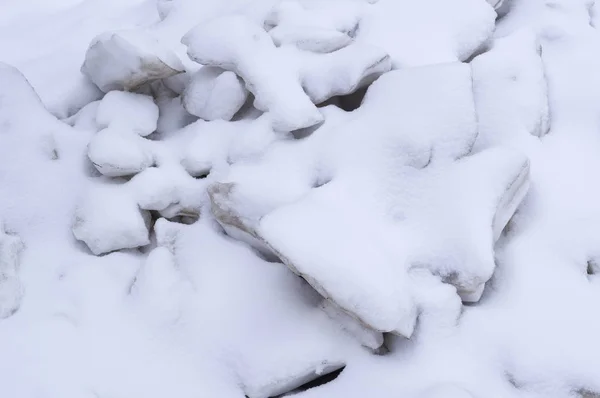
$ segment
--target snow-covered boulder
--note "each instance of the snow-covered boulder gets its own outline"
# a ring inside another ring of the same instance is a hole
[[[133,90],[150,81],[166,78],[184,72],[184,67],[180,60],[169,48],[162,45],[156,38],[141,30],[106,32],[96,37],[91,43],[86,53],[85,60],[82,66],[82,72],[90,78],[102,91],[107,92],[113,90]]]
[[[97,133],[92,139],[88,147],[88,156],[91,161],[99,172],[108,177],[117,177],[133,175],[138,173],[151,166],[154,162],[154,158],[146,140],[127,130],[122,130],[118,128],[109,127]]]
[[[21,303],[24,292],[24,288],[18,275],[19,267],[20,255],[24,247],[22,240],[18,236],[11,234],[7,234],[4,229],[4,225],[0,225],[0,320],[9,317],[17,311]]]
[[[353,93],[360,88],[367,86],[383,74],[391,70],[391,58],[379,48],[361,43],[354,43],[337,51],[322,55],[312,55],[294,51],[298,57],[298,63],[303,65],[301,72],[302,85],[305,91],[314,103],[319,104],[335,96],[341,96]]]
[[[244,104],[248,96],[248,92],[245,87],[243,81],[233,72],[214,67],[203,67],[192,76],[185,90],[182,95],[182,102],[185,109],[191,114],[208,121],[217,120],[231,120]]]
[[[524,156],[510,150],[496,149],[469,156],[477,135],[477,124],[471,86],[471,72],[468,65],[456,63],[389,72],[370,87],[360,108],[349,115],[326,111],[331,122],[301,141],[273,144],[260,161],[236,163],[227,178],[209,188],[214,214],[221,223],[250,235],[277,255],[292,270],[303,277],[321,294],[374,330],[410,336],[415,326],[417,309],[428,304],[429,297],[414,289],[436,289],[435,283],[424,283],[409,270],[423,269],[454,286],[466,301],[477,300],[495,267],[493,246],[528,188],[528,161]],[[461,309],[451,306],[447,309],[454,314]]]
[[[323,117],[313,103],[320,103],[336,95],[348,94],[369,83],[391,69],[391,61],[385,52],[379,48],[366,44],[353,44],[327,54],[314,53],[300,50],[295,46],[276,47],[271,38],[262,28],[249,19],[242,16],[227,16],[198,26],[187,33],[182,42],[187,45],[189,57],[201,64],[214,66],[233,71],[243,79],[248,89],[255,97],[254,104],[256,108],[270,113],[273,121],[273,128],[277,131],[291,131],[313,126],[323,121]]]
[[[76,208],[73,225],[73,234],[79,240],[85,242],[94,255],[99,255],[122,249],[136,248],[150,244],[148,227],[149,229],[150,216],[148,212],[140,209],[131,193],[121,185],[96,183],[91,185],[83,199]]]
[[[105,95],[98,106],[96,118],[97,123],[101,128],[112,127],[131,131],[142,136],[147,136],[156,130],[159,116],[159,109],[150,96],[122,91],[111,91]]]

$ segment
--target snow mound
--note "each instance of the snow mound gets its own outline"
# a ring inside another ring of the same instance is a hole
[[[323,117],[314,104],[323,102],[333,96],[349,94],[373,81],[382,74],[392,69],[388,55],[380,49],[369,45],[356,43],[327,54],[323,54],[300,50],[295,46],[286,46],[277,48],[268,33],[250,19],[242,16],[226,16],[200,25],[188,32],[182,41],[188,48],[188,55],[198,63],[222,68],[234,72],[243,79],[248,89],[255,97],[254,106],[258,109],[270,113],[275,131],[287,132],[310,127],[323,122]]]
[[[0,224],[0,320],[12,316],[19,308],[24,292],[24,288],[18,275],[20,259],[20,255],[24,247],[22,240],[17,236],[6,233],[4,226]]]
[[[523,30],[496,41],[491,50],[475,58],[472,63],[475,101],[480,129],[477,146],[488,146],[519,143],[527,135],[542,137],[549,131],[549,115],[548,92],[543,62],[540,55],[541,47],[533,31]]]
[[[214,67],[203,67],[192,76],[182,96],[182,102],[185,109],[191,114],[208,121],[217,120],[231,120],[235,114],[239,111],[246,101],[248,94],[243,82],[233,72]]]
[[[159,109],[150,96],[127,92],[119,91],[111,91],[104,96],[97,109],[96,122],[101,128],[113,127],[131,131],[142,136],[147,136],[156,130],[159,116]]]
[[[277,4],[266,18],[265,25],[276,46],[293,45],[302,50],[320,53],[329,53],[347,46],[352,42],[352,36],[357,28],[360,16],[357,2],[349,2],[342,5],[335,2],[327,2],[319,7],[309,7],[297,1],[286,0]],[[310,3],[306,5],[315,5]]]
[[[449,2],[444,0],[428,0],[416,2],[409,0],[380,0],[366,8],[356,35],[357,40],[364,41],[381,47],[391,56],[395,67],[406,67],[466,60],[486,42],[493,32],[496,14],[491,6],[484,0],[461,0]]]
[[[140,30],[122,31],[106,32],[96,37],[91,43],[86,53],[84,62],[82,66],[82,72],[92,80],[102,91],[107,92],[113,90],[134,90],[148,82],[169,77],[184,71],[184,67],[180,60],[169,48],[164,46],[153,36]]]
[[[478,133],[471,86],[471,73],[468,65],[458,63],[389,72],[371,86],[361,107],[353,113],[328,115],[328,123],[304,140],[274,144],[260,160],[236,163],[227,177],[209,188],[214,214],[221,223],[247,233],[279,257],[292,270],[303,277],[320,293],[376,331],[395,332],[408,337],[412,334],[419,308],[428,306],[428,297],[415,287],[438,288],[412,271],[423,269],[439,277],[438,281],[452,284],[466,301],[476,301],[494,270],[493,245],[528,189],[528,161],[524,156],[510,150],[494,149],[468,157]],[[459,308],[450,305],[447,310],[456,312]]]

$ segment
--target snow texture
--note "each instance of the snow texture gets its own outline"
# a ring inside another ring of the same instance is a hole
[[[192,76],[182,96],[182,102],[185,109],[191,114],[208,121],[217,120],[231,120],[234,116],[241,108],[247,100],[248,92],[240,79],[235,73],[214,67],[203,67]]]
[[[82,66],[82,72],[92,80],[102,91],[107,92],[113,90],[133,90],[150,81],[166,78],[183,72],[184,66],[174,53],[149,34],[139,31],[118,31],[104,33],[95,38],[91,43],[85,55],[85,61]]]
[[[581,0],[4,0],[0,9],[0,93],[0,351],[0,396],[14,398],[181,398],[362,397],[453,398],[592,398],[600,396],[599,320],[595,315],[600,305],[599,117],[600,113],[600,1]]]

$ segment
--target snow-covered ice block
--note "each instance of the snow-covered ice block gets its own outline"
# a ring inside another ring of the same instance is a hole
[[[390,57],[381,49],[370,45],[355,43],[329,54],[312,56],[301,52],[300,58],[303,65],[300,72],[302,77],[302,86],[313,102],[319,104],[335,96],[343,96],[354,92],[358,89],[367,86],[383,74],[391,70],[392,65]]]
[[[319,111],[303,91],[296,71],[276,48],[270,36],[257,24],[242,16],[227,16],[212,20],[193,29],[185,35],[182,41],[187,47],[190,58],[201,64],[219,67],[234,72],[244,80],[249,91],[255,95],[255,108],[272,113],[274,129],[278,131],[291,131],[312,126],[321,122],[323,118]]]
[[[278,140],[285,138],[274,132],[271,127],[268,115],[264,115],[255,120],[242,120],[234,122],[225,122],[220,120],[209,122],[198,122],[188,127],[193,134],[193,139],[183,148],[181,163],[187,172],[193,176],[205,176],[214,170],[222,171],[227,169],[230,163],[234,163],[246,158],[255,157],[263,153],[269,145]]]
[[[24,247],[22,240],[16,235],[6,233],[4,226],[0,224],[0,320],[9,317],[17,311],[21,303],[24,292],[24,288],[18,275],[19,267],[20,255]]]
[[[546,134],[549,128],[549,112],[547,84],[542,60],[540,56],[541,48],[534,32],[523,30],[501,39],[496,40],[491,50],[475,58],[472,62],[474,95],[480,129],[477,146],[489,147],[495,144],[517,143],[525,135],[540,137]]]
[[[328,123],[303,140],[273,144],[260,160],[235,164],[227,178],[209,188],[214,214],[223,224],[245,232],[266,246],[297,274],[302,276],[321,294],[374,330],[410,336],[414,328],[419,304],[426,305],[428,297],[411,291],[415,286],[436,286],[421,283],[408,271],[414,268],[427,270],[455,287],[462,296],[474,301],[495,269],[493,245],[528,188],[528,160],[512,150],[496,149],[469,156],[478,132],[471,88],[471,73],[468,65],[457,63],[436,66],[395,71],[385,75],[370,87],[360,108],[351,114],[328,114]],[[453,315],[457,309],[447,307]]]
[[[147,136],[156,130],[159,113],[158,107],[150,96],[122,91],[111,91],[104,96],[99,105],[97,111],[96,120],[97,124],[103,128],[112,127],[129,130],[143,136]]]
[[[285,0],[275,6],[265,21],[265,25],[276,46],[293,45],[302,50],[320,53],[327,53],[338,50],[350,44],[353,40],[350,36],[356,29],[359,21],[358,2],[347,2],[343,4],[338,3],[336,8],[332,7],[329,1],[330,8],[322,7],[308,8],[299,2],[292,0]]]
[[[106,32],[96,37],[91,43],[86,53],[85,60],[82,66],[82,72],[90,78],[102,91],[107,92],[113,90],[133,90],[147,82],[172,76],[184,71],[184,67],[179,58],[168,48],[164,46],[155,38],[141,30]]]
[[[84,242],[95,255],[104,254],[115,250],[135,248],[147,245],[150,241],[148,227],[150,219],[148,212],[140,209],[131,193],[120,184],[92,184],[83,199],[76,208],[73,225],[73,234],[79,240]]]
[[[392,58],[395,67],[405,67],[467,60],[491,35],[494,30],[496,14],[491,6],[485,0],[460,0],[449,2],[445,0],[425,0],[417,2],[410,0],[379,0],[367,8],[361,21],[355,38],[382,47]]]
[[[148,168],[133,178],[128,185],[141,209],[158,211],[163,216],[169,218],[177,216],[186,216],[194,218],[198,218],[206,183],[202,181],[197,181],[187,173],[181,166],[173,165]]]
[[[185,109],[191,114],[208,121],[217,120],[231,120],[244,104],[248,96],[248,92],[244,86],[243,81],[233,72],[214,67],[203,67],[192,76],[182,96],[182,102]]]
[[[154,162],[154,158],[147,142],[136,134],[119,128],[109,127],[99,132],[92,138],[88,147],[88,156],[91,161],[99,172],[106,176],[113,177],[127,176],[136,174],[151,166]]]

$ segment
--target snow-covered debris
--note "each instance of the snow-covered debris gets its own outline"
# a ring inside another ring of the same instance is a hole
[[[76,208],[73,224],[73,233],[76,238],[84,242],[94,254],[98,255],[108,253],[115,250],[135,248],[144,246],[150,243],[148,230],[150,221],[150,216],[148,212],[140,209],[131,193],[118,184],[111,184],[93,183],[89,188],[86,195]]]
[[[258,109],[272,113],[274,128],[279,131],[291,131],[315,125],[324,119],[316,107],[304,93],[296,72],[277,49],[269,35],[257,24],[242,16],[227,16],[199,25],[184,36],[183,43],[187,45],[189,57],[200,64],[218,67],[235,72],[244,80],[248,89],[255,97],[254,104]]]
[[[21,303],[24,292],[24,288],[19,277],[20,256],[24,246],[22,240],[17,236],[13,234],[7,234],[4,225],[0,224],[0,320],[9,317],[17,311]]]
[[[91,43],[86,53],[85,60],[82,66],[82,72],[90,78],[102,91],[107,92],[113,90],[133,90],[148,82],[169,77],[184,72],[184,67],[179,58],[171,50],[160,43],[155,37],[141,30],[106,32],[96,37]]]
[[[346,95],[370,83],[382,74],[391,69],[391,61],[384,51],[371,45],[356,43],[327,54],[316,53],[300,50],[295,46],[276,47],[267,33],[259,26],[247,18],[240,16],[233,16],[220,18],[194,28],[182,40],[188,47],[188,53],[191,58],[199,63],[218,67],[233,71],[243,79],[248,89],[255,97],[255,107],[271,114],[274,130],[286,132],[310,127],[323,121],[323,117],[313,103],[317,104],[337,95]]]
[[[96,121],[99,126],[103,128],[110,127],[128,130],[143,136],[147,136],[156,130],[159,116],[159,109],[151,97],[145,95],[120,91],[111,91],[104,96],[99,105],[97,110]]]
[[[358,89],[370,84],[384,73],[390,71],[392,65],[390,57],[379,48],[359,43],[355,43],[329,54],[311,56],[305,53],[299,53],[298,62],[302,64],[301,73],[302,84],[305,91],[314,103],[319,104],[335,96],[341,96],[353,93]],[[292,53],[289,58],[293,58]]]
[[[185,109],[191,114],[208,121],[216,120],[220,119],[229,121],[240,109],[246,101],[248,94],[243,82],[235,73],[214,67],[203,67],[192,76],[182,96],[182,102]]]
[[[90,142],[88,149],[88,156],[91,161],[99,172],[108,177],[115,177],[128,176],[136,174],[151,166],[154,162],[154,157],[146,141],[133,132],[116,127],[109,127],[97,133]]]
[[[395,67],[405,67],[456,61],[465,61],[488,40],[493,32],[496,14],[491,6],[484,0],[461,0],[449,2],[444,0],[428,0],[416,2],[409,0],[380,0],[366,8],[355,38],[381,47],[391,56]]]
[[[547,83],[543,63],[540,55],[541,47],[533,31],[524,30],[496,41],[491,50],[475,58],[471,64],[473,71],[473,87],[480,132],[477,147],[487,147],[497,144],[517,143],[528,135],[542,138],[549,130],[549,112]]]
[[[528,160],[518,153],[498,149],[467,157],[478,133],[471,89],[470,67],[459,63],[397,71],[386,74],[369,88],[362,107],[329,130],[324,126],[302,141],[273,145],[260,161],[235,164],[227,179],[209,189],[216,217],[224,224],[238,228],[261,241],[276,254],[296,273],[304,277],[315,289],[374,330],[411,335],[416,321],[419,295],[412,292],[411,268],[425,268],[456,288],[468,300],[475,300],[494,270],[493,245],[527,190]]]

